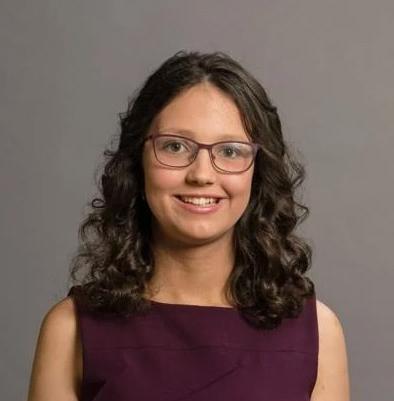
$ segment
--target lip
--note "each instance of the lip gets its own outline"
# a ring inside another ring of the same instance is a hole
[[[184,209],[192,213],[199,214],[208,214],[213,213],[217,211],[221,208],[224,201],[223,198],[219,198],[219,202],[213,204],[209,206],[200,207],[200,206],[189,203],[186,203],[182,201],[177,197],[179,195],[175,196],[174,197],[176,203]],[[214,196],[210,196],[208,197],[213,197],[214,199]]]
[[[180,196],[185,197],[190,197],[207,198],[212,198],[221,199],[225,198],[223,196],[219,196],[214,194],[200,194],[194,193],[192,194],[179,194],[175,195],[176,197]]]

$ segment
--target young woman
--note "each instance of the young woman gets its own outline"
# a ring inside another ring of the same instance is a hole
[[[180,51],[164,62],[146,81],[121,118],[121,136],[116,150],[106,150],[107,161],[100,182],[101,197],[91,202],[92,210],[81,226],[81,246],[73,261],[71,274],[74,284],[65,298],[51,308],[43,319],[32,369],[28,401],[181,401],[242,401],[349,401],[349,384],[345,341],[341,324],[334,312],[316,298],[314,283],[305,275],[311,264],[311,247],[293,231],[309,212],[308,208],[295,200],[295,190],[303,181],[305,173],[302,165],[293,158],[283,138],[279,116],[260,83],[236,61],[222,52],[208,53]],[[77,280],[77,275],[83,268],[86,272]]]

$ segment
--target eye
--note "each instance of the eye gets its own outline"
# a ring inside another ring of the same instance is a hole
[[[190,151],[190,150],[187,145],[188,144],[183,141],[173,140],[168,140],[164,143],[160,144],[160,150],[163,150],[168,151],[172,153],[180,153],[183,147],[186,151]]]
[[[239,156],[241,153],[240,149],[239,149],[234,145],[222,145],[218,150],[218,154],[219,154],[227,158],[227,157],[232,158]]]

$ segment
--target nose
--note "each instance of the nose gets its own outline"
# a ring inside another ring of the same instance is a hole
[[[211,161],[208,149],[200,149],[195,159],[191,165],[187,167],[187,172],[186,179],[191,182],[195,182],[197,181],[202,183],[209,182],[214,182],[215,180],[216,171]]]

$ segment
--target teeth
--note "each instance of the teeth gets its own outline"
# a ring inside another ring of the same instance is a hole
[[[217,200],[214,198],[200,198],[184,197],[180,197],[181,200],[187,203],[191,203],[197,205],[205,205],[217,203]]]

